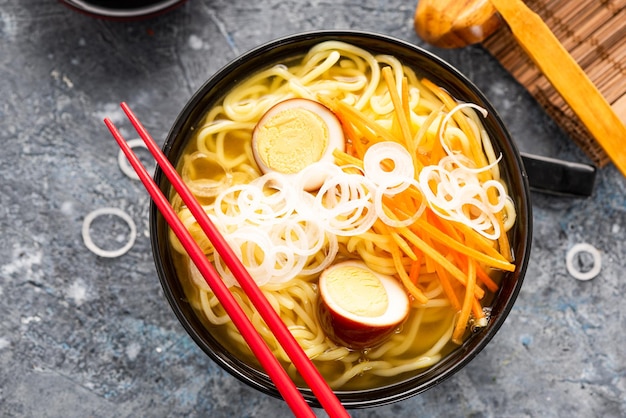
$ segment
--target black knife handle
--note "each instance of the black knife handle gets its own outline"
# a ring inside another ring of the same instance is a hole
[[[521,153],[522,158],[528,177],[531,189],[541,192],[564,195],[587,197],[592,194],[594,186],[596,174],[596,167],[592,165],[565,161],[557,159],[530,154],[525,153]]]

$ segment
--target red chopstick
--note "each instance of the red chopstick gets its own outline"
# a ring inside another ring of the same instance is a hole
[[[350,417],[347,412],[265,297],[248,272],[194,197],[169,161],[137,118],[126,104],[122,103],[122,108],[156,160],[166,176],[187,206],[228,267],[257,309],[264,320],[330,417]],[[110,120],[105,118],[105,123],[127,157],[157,206],[176,234],[186,237],[180,241],[236,325],[292,410],[298,416],[311,416],[312,412],[310,408],[262,339],[251,324],[214,269],[180,221],[167,200],[146,170]]]
[[[169,203],[138,158],[110,120],[106,118],[105,123],[135,170],[157,206],[189,255],[217,297],[268,374],[296,416],[301,417],[316,417],[312,410],[262,338],[248,319],[245,314],[199,247],[188,232],[172,208]]]

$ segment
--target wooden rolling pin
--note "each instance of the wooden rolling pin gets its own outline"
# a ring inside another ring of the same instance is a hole
[[[584,125],[595,140],[600,144],[617,168],[626,176],[626,127],[605,99],[578,64],[561,44],[542,19],[520,0],[419,0],[415,16],[415,30],[420,37],[435,46],[453,48],[481,42],[497,29],[499,17],[506,23],[517,41]]]

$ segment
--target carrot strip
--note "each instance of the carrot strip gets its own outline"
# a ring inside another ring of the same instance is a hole
[[[418,219],[412,228],[419,228],[431,234],[432,238],[451,249],[457,251],[495,268],[507,271],[514,271],[516,266],[512,264],[500,257],[493,257],[466,245],[452,238],[422,219]]]
[[[494,242],[480,235],[475,231],[471,228],[464,224],[460,223],[455,223],[455,227],[463,234],[466,240],[468,246],[477,247],[478,250],[483,252],[491,257],[498,258],[503,260],[508,261],[498,249],[494,248]]]
[[[459,310],[461,306],[455,291],[452,286],[448,272],[444,269],[438,264],[435,265],[435,270],[445,294],[448,298],[453,309],[455,310]]]
[[[328,99],[320,96],[319,100],[336,114],[341,115],[358,129],[365,138],[369,140],[373,144],[383,140],[387,141],[398,142],[396,138],[392,135],[384,128],[371,118],[354,108],[341,101]]]
[[[499,287],[499,285],[485,272],[483,268],[479,265],[477,268],[477,278],[481,283],[485,285],[486,288],[492,292],[496,292]]]
[[[428,302],[428,299],[423,293],[410,279],[402,263],[402,259],[400,250],[397,246],[392,246],[391,250],[391,254],[397,271],[402,283],[409,292],[419,303],[424,304]]]
[[[379,219],[377,219],[372,227],[376,230],[380,230],[382,234],[387,235],[391,237],[393,242],[397,245],[399,249],[413,261],[417,259],[417,257],[413,250],[405,240],[398,233],[394,231],[388,226]]]
[[[398,232],[427,256],[433,260],[436,264],[440,266],[452,276],[465,286],[467,285],[467,279],[464,273],[456,266],[448,260],[440,253],[429,245],[417,235],[407,227],[398,228]],[[476,297],[480,299],[484,296],[484,290],[479,287],[475,288]]]
[[[516,266],[503,259],[492,257],[481,252],[473,248],[467,246],[455,240],[437,228],[433,226],[423,219],[422,218],[418,218],[413,225],[408,228],[413,231],[421,230],[429,234],[429,236],[438,242],[453,250],[460,252],[477,260],[493,267],[507,271],[514,271]],[[385,203],[386,205],[399,210],[390,199],[386,198]],[[406,213],[402,213],[403,216],[407,216]]]
[[[419,281],[421,268],[423,263],[423,256],[421,252],[415,248],[413,248],[414,253],[415,253],[417,258],[411,264],[409,272],[409,277],[412,283],[417,285]]]
[[[460,115],[454,114],[453,118],[460,128],[468,137],[474,158],[477,167],[483,167],[489,164],[485,155],[482,149],[482,142],[476,137],[467,120]],[[421,82],[428,88],[451,110],[457,104],[451,96],[438,86],[426,79]],[[510,249],[508,238],[504,232],[503,226],[502,213],[497,213],[496,218],[502,232],[498,240],[501,254],[510,262],[513,258]],[[489,171],[485,171],[478,174],[483,178],[486,176],[492,177]],[[495,191],[489,189],[488,196],[491,200],[495,195]]]
[[[482,149],[482,143],[481,138],[477,138],[475,133],[462,113],[456,113],[452,115],[452,117],[459,127],[466,135],[469,142],[470,150],[469,155],[465,155],[474,161],[476,167],[484,167],[488,165],[487,159]],[[444,90],[425,78],[421,83],[435,94],[444,104],[448,110],[452,110],[458,103]],[[477,174],[483,180],[487,180],[490,175],[489,171],[485,171]]]
[[[348,154],[353,155],[354,155],[355,151],[354,150],[353,143],[350,141],[346,141],[345,144],[345,149]]]
[[[336,162],[339,166],[344,165],[352,165],[356,167],[363,168],[363,161],[359,158],[351,155],[336,148],[332,153],[334,157]]]
[[[336,114],[342,125],[342,127],[346,135],[349,139],[348,143],[351,144],[351,150],[350,154],[354,155],[359,158],[362,159],[365,153],[364,145],[360,136],[356,132],[353,127],[351,123],[343,117],[343,115]]]
[[[453,332],[452,341],[457,344],[461,344],[463,335],[465,333],[472,309],[474,297],[474,289],[476,286],[476,272],[475,265],[473,260],[469,260],[468,265],[467,284],[463,303],[455,328]]]
[[[486,289],[493,292],[498,289],[498,285],[488,273],[492,269],[515,271],[508,239],[502,227],[505,211],[495,215],[503,233],[497,241],[488,240],[466,225],[440,218],[427,207],[422,215],[409,227],[390,227],[378,219],[372,229],[372,233],[390,238],[385,250],[391,255],[394,268],[400,281],[417,302],[425,304],[428,300],[421,287],[428,285],[430,279],[425,274],[419,287],[422,268],[435,275],[451,304],[459,313],[452,337],[454,343],[461,344],[471,318],[482,324],[487,320],[480,301],[484,296]],[[409,150],[417,173],[424,165],[435,164],[447,154],[439,139],[443,118],[442,109],[450,110],[458,104],[447,92],[427,80],[421,80],[427,94],[441,101],[443,107],[437,112],[435,106],[420,127],[412,121],[407,78],[403,77],[399,91],[391,68],[385,66],[381,71],[393,105],[393,117],[391,129],[382,126],[370,115],[351,106],[341,100],[320,97],[320,101],[332,110],[341,122],[349,142],[346,152],[335,150],[333,154],[337,164],[362,168],[364,155],[370,146],[381,141],[391,141],[401,143]],[[478,167],[486,167],[488,159],[482,149],[482,142],[475,137],[479,135],[461,111],[452,115],[451,123],[465,133],[452,141],[456,150],[462,141],[462,147]],[[388,216],[397,219],[407,219],[424,204],[424,197],[419,190],[409,189],[393,198],[383,196],[383,209]],[[479,174],[482,178],[493,178],[491,171],[485,170]],[[497,198],[496,191],[490,189],[489,199]]]
[[[474,299],[472,307],[472,313],[474,317],[474,323],[482,326],[486,326],[486,316],[482,306],[480,302],[476,299]]]

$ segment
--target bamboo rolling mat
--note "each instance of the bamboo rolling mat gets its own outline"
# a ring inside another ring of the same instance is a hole
[[[607,100],[622,122],[626,125],[626,0],[527,0],[526,5],[541,17]],[[504,26],[482,43],[486,48],[531,94],[557,123],[591,159],[599,167],[606,165],[611,160],[583,125],[573,112],[517,43],[508,28]]]

